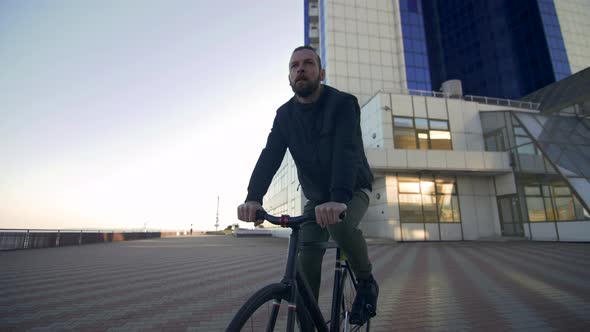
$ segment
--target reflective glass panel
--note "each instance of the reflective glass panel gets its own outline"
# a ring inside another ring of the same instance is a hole
[[[575,220],[576,216],[574,202],[572,197],[556,197],[555,200],[556,209],[557,209],[558,220]]]
[[[396,128],[394,130],[394,144],[395,148],[402,149],[416,149],[417,146],[415,130],[414,129]]]
[[[423,222],[422,210],[422,206],[421,195],[417,194],[400,194],[399,197],[400,219],[403,222]]]
[[[525,195],[530,196],[540,196],[541,194],[540,187],[538,186],[525,186],[524,189],[525,191]]]
[[[523,128],[521,127],[516,127],[512,128],[514,129],[514,134],[517,135],[527,136],[527,135]]]
[[[556,219],[555,212],[552,205],[551,198],[547,197],[544,198],[545,203],[545,207],[547,219],[549,221],[555,221]]]
[[[486,137],[485,138],[485,146],[487,151],[499,151],[497,147],[496,141],[496,137],[494,136],[488,136]]]
[[[418,149],[424,150],[428,150],[429,148],[429,137],[428,132],[424,131],[420,131],[417,133],[418,143]]]
[[[527,197],[526,200],[529,221],[534,222],[541,222],[546,220],[545,210],[542,197]]]
[[[418,182],[399,182],[399,191],[402,193],[420,193],[420,183]]]
[[[576,219],[577,220],[585,220],[590,219],[590,216],[576,196],[573,196],[573,201]]]
[[[452,196],[453,215],[454,221],[456,222],[460,222],[461,220],[459,208],[458,197],[456,196]]]
[[[397,127],[413,128],[413,123],[412,118],[398,117],[394,117],[394,126]]]
[[[428,129],[428,123],[427,119],[423,118],[415,118],[415,124],[417,129]]]
[[[517,150],[519,154],[523,154],[534,155],[536,150],[533,144],[527,144],[518,147]]]
[[[455,193],[455,185],[452,183],[437,183],[436,185],[436,189],[437,193],[441,194],[451,194]]]
[[[422,195],[423,208],[424,218],[424,222],[437,222],[437,213],[436,196],[432,195]]]
[[[421,181],[420,185],[421,185],[422,194],[433,195],[434,195],[435,191],[435,189],[434,182],[430,181]]]
[[[565,186],[554,186],[553,188],[555,196],[570,196],[571,194],[569,187]]]
[[[446,131],[444,131],[430,130],[429,135],[430,133],[431,149],[438,150],[450,150],[452,149],[450,132]]]
[[[440,120],[430,120],[430,129],[441,130],[448,130],[448,121]]]
[[[548,197],[550,197],[550,187],[548,185],[544,185],[543,184],[542,189],[543,196]]]
[[[520,145],[532,143],[532,140],[527,137],[515,136],[516,145]]]
[[[454,221],[452,201],[452,196],[450,195],[437,195],[437,203],[438,207],[439,219],[442,222],[452,222]]]

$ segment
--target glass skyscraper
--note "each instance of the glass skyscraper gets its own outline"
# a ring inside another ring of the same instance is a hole
[[[430,58],[433,88],[436,91],[446,79],[461,79],[466,94],[497,97],[513,99],[518,98],[568,76],[571,72],[553,0],[522,0],[518,1],[504,0],[485,1],[477,0],[447,0],[443,1],[422,1],[423,15],[429,19],[424,20]],[[401,0],[413,3],[419,0]]]
[[[317,47],[327,69],[327,83],[354,93],[362,102],[379,90],[410,89],[440,91],[443,82],[454,79],[461,80],[464,94],[511,99],[517,99],[572,74],[590,65],[590,24],[586,18],[590,16],[590,1],[584,0],[560,1],[552,0],[305,0],[305,43]]]

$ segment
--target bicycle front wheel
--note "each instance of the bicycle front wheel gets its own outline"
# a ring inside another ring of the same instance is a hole
[[[288,312],[290,304],[288,302],[290,288],[284,284],[271,284],[261,289],[252,296],[242,307],[237,313],[227,328],[226,332],[243,331],[287,331]],[[314,331],[313,323],[299,296],[298,295],[295,311],[295,331]]]
[[[359,331],[368,332],[370,329],[370,319],[365,324],[361,325],[354,325],[349,322],[350,313],[352,309],[352,307],[356,294],[356,289],[355,285],[356,283],[348,272],[342,273],[341,284],[341,295],[342,301],[340,317],[340,331]]]

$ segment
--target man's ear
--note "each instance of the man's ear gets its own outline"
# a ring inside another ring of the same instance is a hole
[[[320,72],[320,79],[321,81],[325,81],[325,69],[322,68]]]

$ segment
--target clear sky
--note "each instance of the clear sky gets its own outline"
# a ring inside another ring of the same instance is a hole
[[[230,0],[203,1],[195,0],[124,0],[1,0],[0,6],[0,228],[72,228],[81,229],[140,228],[169,229],[214,229],[217,197],[220,197],[220,229],[236,222],[236,206],[245,199],[247,183],[256,160],[269,132],[276,109],[293,95],[288,84],[288,61],[292,50],[303,43],[303,1],[269,0],[252,1]]]

